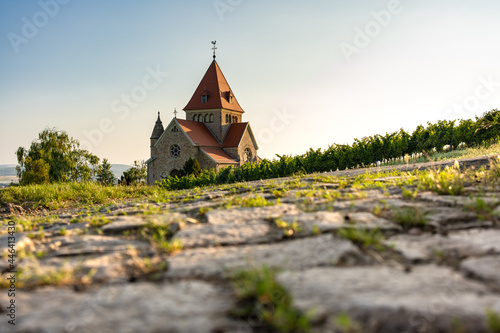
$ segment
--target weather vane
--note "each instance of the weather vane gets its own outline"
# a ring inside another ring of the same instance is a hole
[[[215,61],[216,57],[216,52],[217,48],[216,45],[216,41],[212,41],[211,43],[213,44],[213,49],[212,47],[213,53],[213,58]]]

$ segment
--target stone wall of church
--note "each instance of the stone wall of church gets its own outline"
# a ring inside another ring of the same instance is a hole
[[[151,178],[152,183],[159,181],[163,178],[171,175],[173,170],[181,170],[187,160],[191,157],[196,157],[198,153],[198,148],[193,146],[191,142],[186,137],[182,132],[167,132],[153,148],[153,157],[156,157],[156,160],[150,164],[150,170],[153,176]],[[171,154],[171,147],[177,144],[180,148],[180,152],[178,157],[173,157]]]
[[[238,148],[238,155],[240,159],[241,164],[245,162],[245,149],[248,148],[251,150],[252,154],[252,161],[256,160],[257,152],[256,147],[255,147],[253,142],[247,129],[244,134],[240,142],[240,144]]]
[[[202,169],[216,169],[216,165],[215,161],[208,156],[206,156],[208,155],[200,150],[202,149],[199,149],[196,158]]]
[[[229,154],[231,156],[237,160],[241,159],[240,158],[238,150],[238,147],[235,147],[231,148],[224,148],[223,150]]]

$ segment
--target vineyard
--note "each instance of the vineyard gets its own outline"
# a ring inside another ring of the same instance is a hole
[[[290,176],[295,174],[321,172],[373,166],[388,161],[417,155],[443,151],[451,146],[465,146],[472,147],[484,145],[490,145],[499,141],[500,137],[500,110],[494,109],[473,120],[448,121],[444,120],[434,124],[419,125],[411,135],[402,129],[396,132],[388,133],[384,136],[378,135],[355,139],[353,145],[341,145],[333,144],[323,151],[319,149],[315,150],[311,149],[304,154],[295,156],[279,155],[273,160],[264,159],[255,163],[244,164],[240,167],[227,167],[217,173],[213,170],[204,170],[198,175],[189,174],[182,177],[170,177],[162,180],[159,185],[171,190],[185,189],[194,187],[256,180]]]

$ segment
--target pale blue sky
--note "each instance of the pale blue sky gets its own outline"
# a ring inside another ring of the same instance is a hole
[[[20,146],[28,146],[45,127],[55,127],[66,131],[98,156],[114,163],[130,164],[135,160],[149,158],[149,139],[159,110],[165,126],[171,119],[174,108],[180,111],[185,106],[211,62],[211,40],[217,40],[217,60],[245,113],[243,120],[249,121],[260,145],[259,156],[272,158],[277,154],[302,154],[309,148],[325,148],[334,143],[351,143],[354,138],[395,131],[402,127],[410,132],[419,124],[445,119],[469,118],[500,106],[500,44],[498,40],[500,4],[497,0],[455,1],[406,0],[270,1],[257,0],[153,1],[42,0],[38,1],[3,0],[0,6],[0,164],[16,164],[15,150]],[[127,107],[126,96],[132,96]]]

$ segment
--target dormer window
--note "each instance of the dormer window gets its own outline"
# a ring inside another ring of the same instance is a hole
[[[224,96],[226,100],[230,103],[234,102],[233,101],[233,96],[231,92],[232,91],[226,91],[223,96]]]
[[[209,94],[207,90],[205,89],[207,88],[205,88],[201,97],[201,101],[202,103],[206,103],[208,102],[208,98]]]

